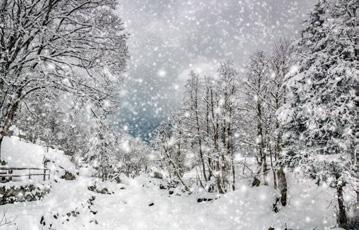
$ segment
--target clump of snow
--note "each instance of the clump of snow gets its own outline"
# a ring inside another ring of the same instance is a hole
[[[55,162],[60,165],[64,168],[70,169],[74,168],[74,164],[70,161],[69,157],[65,156],[63,152],[56,149],[44,147],[36,144],[26,142],[17,137],[5,137],[2,144],[1,149],[1,158],[7,162],[7,166],[12,167],[24,167],[43,168],[44,166],[43,164],[44,158]]]

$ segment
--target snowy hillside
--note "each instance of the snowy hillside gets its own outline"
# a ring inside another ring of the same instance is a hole
[[[17,137],[4,137],[3,143],[1,147],[2,159],[6,161],[9,167],[25,167],[44,168],[44,158],[55,162],[68,170],[72,170],[74,167],[73,163],[70,162],[70,158],[64,155],[63,152],[52,148],[48,148],[28,142],[21,140]]]
[[[359,230],[359,141],[358,0],[98,0],[0,0],[0,230],[276,230]]]
[[[215,196],[203,192],[190,194],[173,192],[160,189],[161,180],[142,176],[135,179],[123,178],[123,182],[119,184],[108,182],[103,183],[98,179],[79,176],[76,180],[72,181],[59,180],[58,182],[51,180],[51,191],[43,200],[27,203],[9,204],[0,207],[0,213],[5,215],[10,224],[0,227],[0,229],[16,230],[59,229],[67,230],[76,229],[118,230],[135,229],[156,229],[160,230],[171,229],[191,229],[196,230],[205,229],[222,230],[241,229],[267,229],[271,226],[277,229],[286,227],[294,229],[328,229],[335,225],[334,206],[330,204],[334,199],[334,192],[326,187],[318,187],[310,181],[304,181],[299,178],[290,177],[289,205],[276,214],[272,210],[273,202],[277,192],[269,187],[252,188],[248,185],[249,181],[245,180],[238,182],[238,191],[229,193],[225,195]],[[10,156],[19,157],[20,152],[27,150],[26,161],[20,162],[26,166],[28,162],[37,167],[43,156],[52,157],[58,162],[63,162],[65,167],[74,167],[60,151],[52,150],[49,155],[43,147],[21,141],[16,138],[7,138],[3,147],[3,153],[10,160]],[[106,187],[110,194],[102,194],[91,191],[87,188],[95,184],[100,188]],[[216,198],[211,201],[205,202],[198,202],[198,198]],[[8,161],[13,164],[20,161]]]

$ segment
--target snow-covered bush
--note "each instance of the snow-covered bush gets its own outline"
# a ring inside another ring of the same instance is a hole
[[[43,198],[46,194],[50,192],[50,188],[48,185],[34,184],[14,184],[12,185],[4,185],[0,186],[0,205],[8,204],[12,204],[18,202],[26,202],[39,200]]]

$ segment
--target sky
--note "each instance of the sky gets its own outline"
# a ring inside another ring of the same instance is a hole
[[[299,36],[301,24],[317,0],[157,0],[119,0],[119,7],[118,11],[124,23],[126,30],[130,35],[128,45],[131,58],[128,63],[127,79],[125,83],[121,109],[121,124],[130,134],[148,140],[150,132],[158,126],[160,122],[166,119],[180,107],[183,91],[183,87],[191,69],[201,74],[214,74],[220,61],[232,60],[240,72],[253,52],[260,50],[269,51],[276,40],[282,37],[294,39]]]

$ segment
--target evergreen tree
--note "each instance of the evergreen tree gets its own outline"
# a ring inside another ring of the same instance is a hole
[[[357,143],[355,139],[355,120],[359,114],[354,102],[356,87],[358,83],[358,77],[356,67],[357,57],[355,51],[355,39],[356,13],[359,3],[349,0],[320,0],[315,7],[306,23],[301,38],[298,42],[295,57],[298,64],[292,70],[288,77],[286,85],[287,89],[287,100],[281,111],[280,118],[283,126],[284,136],[284,154],[282,162],[291,167],[298,167],[306,174],[314,178],[319,182],[326,181],[337,188],[338,204],[339,209],[338,218],[338,225],[345,227],[348,223],[343,197],[343,188],[348,182],[357,188],[358,175],[357,170]]]

